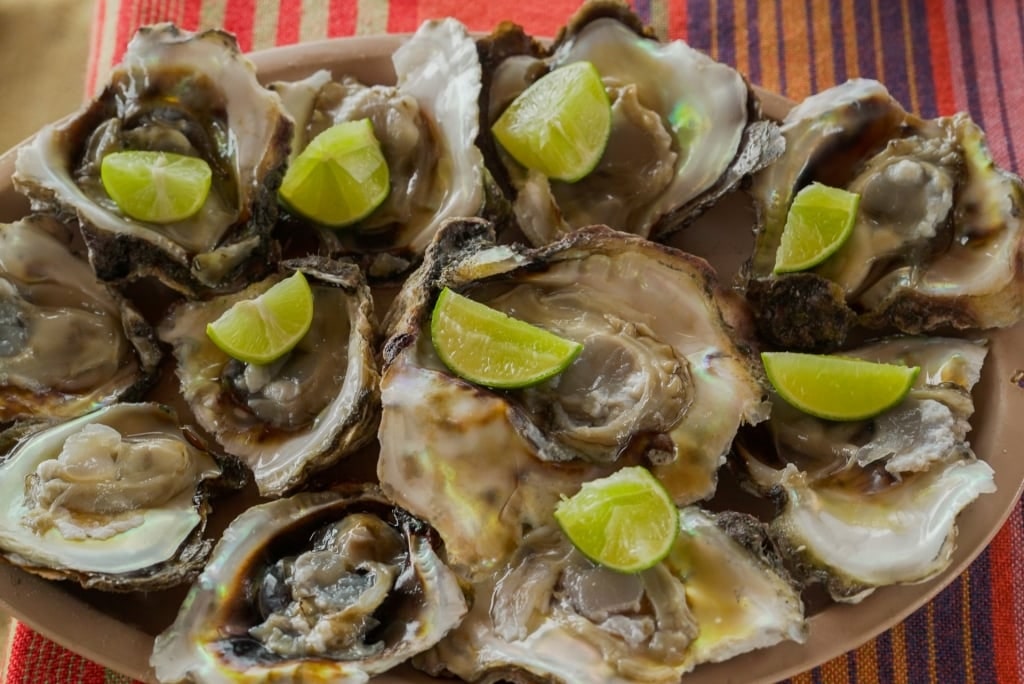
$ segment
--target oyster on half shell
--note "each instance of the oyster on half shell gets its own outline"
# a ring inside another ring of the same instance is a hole
[[[466,613],[467,605],[457,577],[446,566],[432,529],[385,499],[373,488],[358,490],[309,492],[255,506],[237,517],[225,531],[206,568],[194,584],[173,625],[157,638],[151,660],[159,683],[202,682],[206,684],[274,682],[364,682],[437,643]]]
[[[137,399],[154,379],[161,356],[152,330],[145,320],[124,298],[97,281],[88,263],[71,251],[71,230],[51,217],[38,214],[10,224],[0,224],[0,424],[27,418],[71,418],[119,400]]]
[[[241,53],[232,35],[216,30],[193,34],[166,23],[139,29],[103,92],[69,120],[43,128],[18,154],[13,182],[39,210],[56,210],[79,221],[94,269],[101,280],[117,281],[152,275],[174,289],[190,294],[237,289],[266,269],[270,232],[276,217],[276,191],[284,168],[292,126],[276,95],[258,84],[253,66]],[[146,150],[172,152],[203,159],[209,164],[214,179],[207,199],[197,214],[184,220],[162,225],[129,218],[106,193],[99,174],[105,155],[125,150]]]
[[[508,187],[519,226],[534,245],[546,244],[579,227],[600,224],[646,237],[661,237],[685,225],[745,177],[781,155],[783,144],[775,124],[761,119],[757,99],[740,73],[679,41],[660,43],[623,2],[589,2],[573,17],[548,50],[526,36],[520,27],[506,22],[481,43],[485,79],[482,144],[495,177]],[[490,127],[517,96],[547,72],[577,61],[589,61],[598,69],[612,104],[612,130],[600,162],[590,174],[574,183],[551,180],[538,172],[524,168],[502,149],[490,133]]]
[[[63,423],[11,427],[20,439],[0,465],[0,556],[21,568],[51,579],[73,579],[86,587],[115,591],[155,590],[187,582],[200,570],[213,544],[202,537],[209,509],[208,496],[223,471],[189,429],[181,427],[172,411],[158,404],[123,402]]]
[[[442,231],[392,306],[386,324],[378,476],[385,493],[439,530],[454,566],[472,575],[505,559],[527,528],[546,525],[560,496],[573,494],[583,482],[638,462],[649,466],[680,505],[712,495],[717,472],[739,425],[765,419],[767,394],[762,373],[743,337],[746,310],[718,286],[712,269],[702,259],[603,226],[584,229],[538,250],[495,244],[492,226],[481,220],[452,221]],[[431,311],[444,286],[494,308],[584,345],[580,355],[561,375],[531,388],[501,392],[476,386],[453,375],[439,359],[430,342]]]
[[[374,352],[376,325],[370,293],[358,265],[315,257],[281,261],[280,272],[231,295],[222,295],[206,301],[182,302],[162,322],[157,334],[173,347],[181,390],[199,425],[212,434],[226,452],[241,459],[251,470],[262,495],[279,495],[301,486],[312,473],[325,469],[371,440],[379,417],[379,378]],[[314,301],[313,324],[295,348],[276,361],[266,365],[246,364],[227,355],[206,335],[206,326],[237,302],[255,298],[295,271],[302,271],[311,287]]]

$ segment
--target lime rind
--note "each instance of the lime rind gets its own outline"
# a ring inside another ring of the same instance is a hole
[[[512,318],[503,313],[444,288],[439,295],[431,316],[431,340],[442,362],[456,375],[473,383],[497,389],[513,389],[531,386],[553,377],[567,368],[582,353],[582,345],[520,320]]]
[[[492,126],[492,132],[503,148],[522,166],[537,171],[550,178],[571,183],[581,180],[593,171],[599,163],[610,136],[611,126],[611,103],[597,70],[591,62],[582,61],[568,64],[550,72],[535,82],[515,99]]]
[[[860,200],[859,194],[817,183],[813,183],[800,191],[791,205],[781,237],[773,273],[780,274],[804,271],[819,265],[838,251],[849,239],[852,234]]]
[[[921,367],[871,362],[862,359],[840,356],[807,354],[792,352],[762,352],[761,357],[768,378],[780,397],[795,408],[812,416],[833,421],[854,421],[872,418],[899,405],[912,389]]]
[[[165,224],[183,221],[197,214],[205,203],[212,185],[212,170],[204,159],[170,152],[142,150],[127,150],[108,154],[101,161],[100,176],[104,189],[122,212],[131,218],[151,223]]]
[[[574,496],[560,501],[555,510],[554,517],[564,533],[582,554],[592,561],[615,571],[626,573],[640,572],[656,565],[666,558],[674,545],[680,530],[678,510],[664,486],[646,468],[636,466],[623,469],[607,477],[585,483]]]

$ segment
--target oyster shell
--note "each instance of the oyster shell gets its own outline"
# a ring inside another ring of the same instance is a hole
[[[226,452],[238,457],[252,470],[261,495],[280,495],[301,486],[312,473],[328,467],[371,440],[379,415],[379,378],[374,353],[376,329],[372,298],[358,265],[311,257],[280,262],[281,271],[235,294],[219,296],[206,301],[186,302],[175,308],[159,326],[159,338],[172,345],[183,396],[201,427],[211,433]],[[302,271],[311,285],[314,298],[314,320],[309,332],[291,352],[269,365],[248,364],[235,360],[219,349],[205,333],[206,326],[238,301],[254,298],[295,271]]]
[[[772,533],[784,553],[793,561],[803,579],[823,582],[836,601],[858,602],[880,585],[925,581],[948,567],[955,545],[957,514],[980,494],[996,491],[990,466],[976,458],[966,439],[973,407],[970,391],[979,378],[986,350],[982,343],[944,338],[895,338],[843,353],[849,356],[883,362],[918,365],[922,368],[907,398],[898,406],[870,420],[839,424],[807,416],[775,400],[772,418],[765,424],[772,434],[773,453],[760,453],[766,441],[759,435],[743,435],[736,444],[756,488],[785,500],[780,514],[771,522]]]
[[[905,112],[877,81],[854,80],[813,96],[792,110],[782,124],[788,147],[782,158],[756,176],[751,190],[758,204],[760,226],[748,272],[747,293],[757,313],[759,328],[768,339],[786,348],[825,349],[840,347],[855,324],[916,334],[951,326],[958,329],[1004,327],[1019,321],[1024,310],[1024,223],[1021,219],[1024,191],[1020,179],[996,167],[988,154],[981,130],[965,114],[925,121]],[[773,276],[772,269],[789,205],[796,192],[815,180],[862,195],[852,236],[835,254],[809,272]]]
[[[590,563],[553,527],[531,531],[508,564],[494,578],[475,586],[476,600],[463,622],[433,649],[414,661],[431,674],[452,673],[470,682],[531,681],[587,683],[678,682],[681,675],[702,662],[716,661],[787,639],[803,642],[806,628],[799,594],[783,571],[778,557],[762,550],[770,547],[760,522],[739,514],[711,515],[693,506],[680,510],[682,533],[666,561],[635,575],[618,573]]]
[[[460,621],[468,608],[457,578],[446,566],[429,527],[392,504],[373,489],[303,493],[250,508],[228,525],[205,570],[191,589],[174,624],[157,637],[151,662],[160,683],[199,681],[208,683],[284,681],[363,682],[432,646]]]
[[[589,2],[573,18],[547,51],[528,38],[518,26],[506,23],[480,45],[486,67],[483,120],[487,128],[482,137],[490,168],[514,199],[513,210],[523,232],[535,246],[552,242],[575,228],[599,223],[646,237],[661,237],[685,225],[750,173],[770,163],[782,153],[782,142],[775,124],[761,120],[759,104],[741,74],[678,41],[660,44],[623,2]],[[553,181],[522,166],[504,152],[489,133],[490,127],[516,96],[549,71],[584,59],[596,65],[612,103],[612,129],[605,151],[595,170],[576,183]]]
[[[161,405],[121,403],[63,423],[12,428],[22,438],[0,464],[0,552],[6,560],[26,570],[51,579],[73,579],[85,587],[116,591],[154,590],[190,581],[202,566],[213,544],[202,537],[207,515],[209,487],[223,472],[190,430],[180,427],[174,412]]]
[[[761,371],[734,325],[743,328],[746,313],[740,302],[718,288],[713,273],[704,260],[602,226],[583,229],[554,244],[535,250],[495,244],[492,226],[481,220],[467,220],[446,225],[392,306],[386,324],[378,476],[384,491],[401,505],[434,525],[444,540],[453,565],[472,574],[507,558],[526,527],[545,525],[560,495],[572,495],[584,481],[639,462],[648,465],[680,504],[712,495],[717,471],[739,425],[765,419],[767,393]],[[455,377],[440,362],[429,340],[430,315],[437,296],[444,286],[584,345],[584,351],[564,373],[531,389],[493,392]]]
[[[38,215],[9,224],[0,224],[0,410],[0,424],[26,418],[72,418],[107,404],[139,397],[154,379],[162,355],[149,324],[126,300],[97,281],[88,264],[70,251],[71,231],[51,217]]]
[[[100,279],[117,281],[153,275],[171,287],[188,294],[237,289],[266,268],[270,232],[276,216],[276,191],[285,164],[292,124],[280,106],[279,97],[259,85],[252,64],[242,56],[232,35],[214,30],[193,34],[168,24],[140,28],[130,43],[122,62],[99,97],[67,121],[43,128],[18,154],[14,186],[29,197],[36,209],[60,211],[79,220],[93,267]],[[161,150],[199,157],[210,163],[214,182],[207,200],[195,217],[161,226],[126,217],[105,192],[100,177],[100,164],[105,154],[123,150]]]
[[[406,270],[418,261],[443,222],[449,218],[480,215],[486,209],[493,210],[500,193],[488,190],[489,181],[480,151],[473,142],[479,132],[479,96],[481,84],[481,68],[474,41],[461,23],[451,18],[423,23],[412,37],[397,49],[392,57],[397,78],[396,86],[365,85],[348,76],[332,82],[330,72],[321,71],[300,82],[272,84],[297,123],[292,148],[295,155],[320,133],[337,123],[369,118],[390,170],[391,190],[384,203],[357,224],[338,231],[321,229],[322,239],[333,253],[363,259],[371,277],[388,277]]]

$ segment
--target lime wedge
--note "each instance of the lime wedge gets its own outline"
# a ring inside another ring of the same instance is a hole
[[[445,287],[438,298],[431,317],[431,339],[440,358],[453,373],[471,382],[489,387],[506,389],[530,386],[554,376],[569,366],[582,350],[581,344],[565,339],[458,294]]]
[[[803,271],[818,265],[837,251],[849,238],[852,233],[861,195],[818,183],[814,183],[800,190],[790,208],[777,252],[774,270],[775,274]]]
[[[303,272],[296,271],[293,275],[277,283],[256,298],[237,302],[213,322],[207,325],[207,335],[223,351],[234,358],[252,364],[267,364],[281,357],[293,348],[309,330],[313,316],[313,294]]]
[[[184,220],[196,214],[204,204],[210,191],[212,174],[209,164],[202,159],[169,152],[135,150],[111,153],[103,157],[101,164],[101,180],[105,190],[123,212],[131,218],[152,223],[170,223]]]
[[[388,167],[369,118],[337,124],[318,134],[292,162],[285,175],[279,190],[279,197],[291,210],[311,220],[326,226],[337,227],[348,225],[366,217],[384,201],[390,190],[390,176]]]
[[[586,176],[596,167],[604,151],[611,129],[611,105],[597,69],[588,61],[572,63],[554,70],[539,79],[516,98],[493,125],[492,131],[498,141],[516,161],[553,179],[574,182]]]
[[[665,558],[673,546],[679,531],[679,516],[677,508],[662,484],[646,468],[635,466],[621,469],[610,476],[585,483],[577,494],[559,502],[553,515],[572,543],[591,560],[614,570],[631,573],[650,568]]]
[[[768,377],[777,392],[785,401],[804,412],[821,418],[838,421],[862,420],[875,416],[900,403],[910,390],[919,372],[919,367],[879,363],[846,357],[785,352],[763,352],[761,356]]]

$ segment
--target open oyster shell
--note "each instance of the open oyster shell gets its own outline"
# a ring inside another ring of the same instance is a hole
[[[227,527],[209,562],[183,604],[175,623],[157,638],[151,662],[161,684],[196,681],[208,684],[276,681],[301,682],[363,682],[435,644],[462,619],[468,607],[456,576],[447,568],[431,528],[390,503],[374,489],[310,492],[251,507]]]
[[[415,660],[416,665],[433,674],[454,674],[470,682],[654,683],[675,684],[683,674],[702,662],[717,661],[788,639],[803,642],[806,630],[801,599],[768,541],[762,524],[748,516],[732,513],[712,515],[693,506],[680,510],[681,535],[666,561],[635,575],[622,574],[597,566],[579,554],[556,528],[543,528],[530,532],[507,565],[494,577],[476,586],[473,607],[461,624],[430,651]]]
[[[116,591],[154,590],[187,582],[200,570],[213,544],[202,538],[209,506],[210,488],[223,472],[193,432],[180,426],[174,412],[158,404],[123,402],[63,423],[12,427],[20,439],[0,465],[0,556],[21,568],[51,579],[73,579],[85,587]]]
[[[158,335],[173,347],[182,394],[200,425],[213,435],[226,452],[241,459],[251,470],[263,496],[280,495],[301,486],[312,473],[322,470],[372,440],[379,416],[379,378],[374,352],[376,325],[370,293],[358,265],[315,257],[280,262],[281,271],[234,294],[179,304],[160,325]],[[314,295],[314,318],[310,330],[294,349],[274,363],[262,366],[236,361],[218,348],[206,334],[206,326],[238,301],[255,298],[295,271],[303,271]]]
[[[758,429],[771,431],[768,439],[762,434],[744,434],[736,443],[754,487],[782,500],[782,511],[770,524],[773,535],[805,581],[822,581],[835,601],[858,602],[880,585],[925,581],[947,568],[955,546],[957,515],[980,494],[995,491],[992,468],[976,458],[966,439],[973,407],[970,391],[979,378],[986,350],[982,343],[946,338],[896,338],[843,352],[846,356],[922,367],[913,389],[900,405],[872,419],[842,424],[807,416],[776,399],[771,419]]]
[[[241,55],[234,37],[220,30],[193,34],[168,24],[141,28],[130,43],[122,62],[99,97],[70,119],[44,128],[19,152],[13,184],[40,210],[54,210],[79,220],[93,266],[100,279],[115,281],[153,275],[174,289],[190,294],[236,289],[266,270],[270,231],[276,216],[276,192],[285,163],[292,124],[280,106],[279,97],[259,85],[252,64]],[[105,154],[123,150],[159,150],[200,157],[209,163],[214,177],[208,200],[194,217],[171,224],[152,224],[127,217],[106,193],[100,178],[100,164]]]
[[[441,225],[449,218],[483,215],[499,216],[504,204],[484,167],[482,154],[473,141],[478,137],[481,68],[474,41],[460,22],[450,18],[423,23],[411,38],[400,46],[392,57],[397,79],[396,86],[364,85],[347,75],[334,82],[329,72],[321,71],[301,81],[272,83],[296,123],[291,154],[298,154],[317,135],[337,123],[369,118],[389,168],[392,188],[382,205],[358,223],[338,230],[320,229],[322,241],[330,252],[362,260],[371,278],[382,278],[400,274],[416,264]]]
[[[916,334],[951,326],[959,329],[1005,327],[1018,321],[1024,311],[1024,189],[1019,178],[996,167],[987,151],[982,131],[964,114],[924,121],[906,112],[876,81],[854,80],[814,95],[793,109],[782,124],[787,150],[777,162],[755,176],[752,189],[760,214],[754,254],[747,270],[747,294],[756,311],[761,332],[774,343],[790,349],[833,349],[841,346],[855,324]],[[832,256],[810,271],[797,274],[771,274],[790,203],[798,191],[814,180],[861,194],[860,206],[851,238]]]
[[[775,124],[762,120],[756,98],[741,74],[678,41],[660,44],[623,2],[586,3],[547,50],[527,37],[519,26],[504,22],[480,47],[486,69],[482,113],[485,129],[480,139],[492,171],[513,198],[513,210],[521,229],[533,244],[540,245],[554,241],[573,229],[598,223],[646,237],[661,237],[683,226],[749,174],[780,156],[784,145]],[[576,183],[553,181],[518,164],[492,137],[489,129],[516,96],[549,71],[583,59],[596,65],[612,102],[612,131],[603,155],[595,170]]]
[[[386,322],[378,476],[384,490],[401,505],[434,525],[445,541],[452,564],[472,575],[503,560],[516,546],[525,528],[546,525],[560,495],[571,495],[585,481],[640,462],[650,467],[680,505],[712,495],[717,471],[739,425],[765,419],[767,394],[761,372],[740,332],[747,323],[742,303],[718,287],[712,270],[702,259],[604,227],[590,227],[539,250],[495,244],[492,226],[481,220],[452,221],[444,228],[393,304]],[[438,293],[446,287],[584,345],[582,353],[563,374],[532,388],[502,392],[488,390],[453,376],[436,356],[430,341],[430,317]]]
[[[149,324],[124,298],[97,281],[88,263],[71,251],[71,230],[50,216],[37,215],[9,224],[0,224],[0,424],[27,418],[71,418],[119,400],[137,399],[152,382],[162,355]]]

